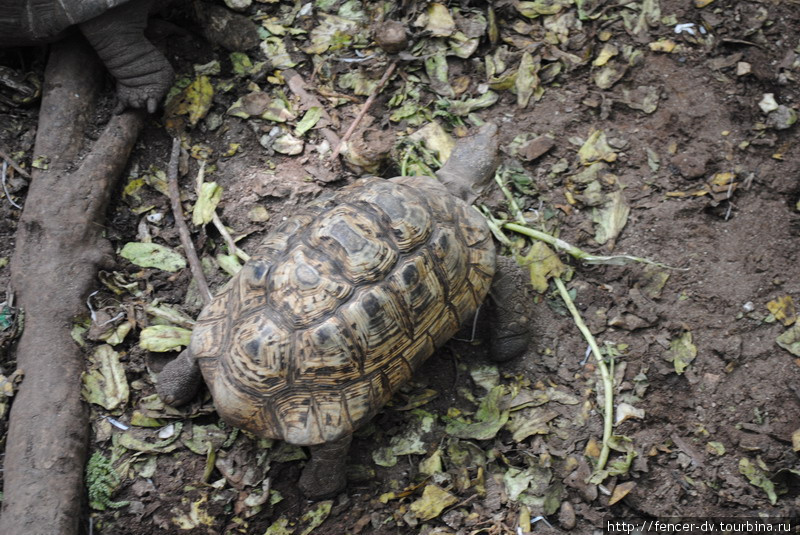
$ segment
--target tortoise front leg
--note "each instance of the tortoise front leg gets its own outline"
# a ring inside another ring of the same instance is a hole
[[[353,436],[349,434],[338,440],[324,444],[310,447],[311,458],[306,465],[299,480],[299,488],[306,497],[312,500],[320,500],[330,498],[335,496],[346,488],[346,463],[349,449]]]
[[[519,356],[526,352],[529,346],[531,338],[529,313],[530,303],[527,291],[529,284],[523,271],[511,257],[498,256],[496,271],[489,294],[488,304],[490,311],[490,326],[491,330],[490,345],[490,352],[492,359],[498,362],[506,361]]]

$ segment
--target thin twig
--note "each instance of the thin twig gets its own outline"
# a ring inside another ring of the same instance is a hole
[[[180,202],[180,195],[178,183],[178,163],[180,151],[180,142],[179,138],[173,138],[173,142],[168,171],[168,187],[171,206],[183,248],[187,257],[193,276],[197,282],[204,305],[211,303],[212,296],[189,232]]]
[[[213,222],[215,226],[225,242],[230,252],[235,255],[244,262],[246,262],[251,258],[248,254],[236,246],[235,242],[221,220],[218,214],[214,211],[213,218]]]
[[[235,242],[221,220],[215,209],[212,221],[225,242],[231,254],[235,254],[239,258],[245,262],[249,260],[249,255],[236,246]],[[205,161],[201,161],[196,180],[196,192],[198,196],[200,195],[205,173]]]
[[[13,168],[21,175],[26,178],[30,180],[32,176],[18,165],[7,153],[0,149],[0,158],[4,159]]]
[[[553,279],[565,304],[572,315],[574,322],[589,344],[595,357],[601,376],[604,388],[604,427],[601,453],[595,471],[597,473],[604,469],[610,453],[610,441],[613,429],[613,382],[611,376],[594,337],[586,325],[574,304],[563,281],[558,277],[554,277]]]
[[[305,109],[310,109],[317,106],[322,112],[322,118],[325,121],[316,126],[332,147],[338,146],[340,142],[338,135],[330,128],[324,125],[332,125],[333,121],[324,106],[316,96],[306,90],[306,85],[305,81],[299,73],[292,69],[283,70],[283,75],[289,88],[301,101]]]
[[[23,207],[19,205],[13,200],[7,187],[7,175],[8,161],[4,160],[2,164],[2,172],[1,170],[2,178],[2,187],[5,195],[10,204],[16,208],[22,211]]]
[[[563,300],[571,314],[576,325],[589,344],[597,362],[601,375],[604,387],[604,427],[601,452],[596,468],[595,473],[602,471],[606,465],[610,452],[610,442],[613,429],[613,383],[611,376],[594,337],[586,325],[570,296],[562,280],[558,277],[552,277]],[[591,256],[583,251],[545,233],[531,229],[525,225],[526,221],[519,206],[499,174],[494,178],[506,197],[512,216],[522,224],[506,223],[503,228],[516,231],[534,239],[539,239],[566,251],[575,256],[586,260]],[[487,221],[495,234],[504,235],[489,213]]]
[[[394,60],[389,66],[373,91],[363,105],[361,109],[345,133],[342,137],[340,142],[333,151],[329,159],[334,161],[338,156],[345,143],[349,140],[358,125],[366,114],[377,96],[381,91],[383,87],[394,72],[398,63]]]

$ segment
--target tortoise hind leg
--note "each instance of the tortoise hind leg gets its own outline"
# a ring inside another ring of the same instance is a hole
[[[202,383],[202,374],[198,364],[187,349],[181,352],[178,357],[168,363],[162,370],[158,377],[157,392],[161,400],[168,405],[179,406],[189,402],[196,394]]]
[[[499,363],[510,360],[521,355],[527,351],[531,340],[528,290],[529,284],[524,272],[511,257],[498,256],[496,272],[492,284],[487,302],[490,310],[490,352],[492,359]]]
[[[346,488],[346,467],[347,455],[353,436],[349,434],[344,437],[335,441],[309,448],[311,452],[311,458],[306,465],[299,480],[299,488],[306,497],[312,500],[320,500],[334,497]]]

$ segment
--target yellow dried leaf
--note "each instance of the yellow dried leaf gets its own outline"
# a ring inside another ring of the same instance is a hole
[[[693,342],[692,332],[686,330],[677,338],[670,341],[670,347],[667,353],[667,359],[673,362],[675,371],[679,375],[683,373],[688,366],[697,356],[697,349]]]
[[[718,456],[721,456],[725,454],[726,450],[723,444],[717,441],[709,441],[706,445],[706,451],[711,454]]]
[[[541,67],[540,60],[536,59],[528,52],[524,52],[521,59],[514,85],[514,89],[517,95],[517,104],[519,108],[525,108],[540,86],[540,80],[538,74]]]
[[[299,521],[297,526],[300,530],[298,535],[308,535],[311,533],[325,521],[329,515],[332,508],[333,502],[332,500],[327,500],[315,504],[314,508],[306,512]]]
[[[796,323],[783,333],[776,339],[776,343],[783,348],[795,355],[800,357],[800,323]]]
[[[636,485],[636,482],[632,481],[628,481],[623,483],[616,486],[609,500],[609,506],[613,505],[618,502],[630,493]]]
[[[177,126],[176,119],[180,116],[187,115],[189,124],[194,125],[207,114],[210,109],[214,93],[214,89],[208,77],[206,76],[200,76],[167,103],[165,113],[167,120],[168,126],[173,127]]]
[[[194,207],[192,217],[192,221],[195,226],[202,226],[212,221],[217,206],[221,199],[223,191],[221,187],[215,182],[204,182],[201,186],[197,201]]]
[[[129,388],[124,369],[119,360],[120,355],[109,345],[100,345],[90,358],[91,364],[90,368],[82,377],[82,394],[85,400],[103,407],[108,410],[115,409],[126,404],[129,398]]]
[[[612,57],[616,56],[619,52],[618,48],[614,45],[610,43],[603,44],[603,46],[597,57],[593,62],[594,66],[600,67],[606,64]]]
[[[607,144],[605,133],[601,130],[594,130],[578,152],[582,165],[589,165],[592,163],[600,161],[613,162],[617,159],[617,153]]]
[[[793,432],[792,437],[792,447],[793,451],[798,452],[800,452],[800,429],[798,429]]]
[[[139,344],[144,349],[155,352],[163,352],[174,351],[187,346],[190,342],[192,330],[187,329],[170,325],[152,325],[141,330]]]
[[[677,44],[673,41],[669,39],[662,39],[657,41],[649,43],[649,47],[651,51],[658,52],[662,52],[669,53],[673,52],[677,48]]]
[[[766,308],[774,315],[777,320],[782,322],[784,326],[790,326],[797,321],[796,309],[791,296],[783,296],[767,303]]]
[[[427,23],[424,29],[429,32],[432,37],[447,37],[453,34],[456,29],[456,25],[446,6],[440,3],[433,3],[428,6],[427,13]]]
[[[437,449],[432,455],[420,462],[419,467],[419,472],[426,475],[433,475],[442,472],[443,470],[441,450]]]
[[[694,4],[696,8],[703,8],[707,6],[713,2],[715,0],[695,0]]]
[[[190,501],[189,513],[180,513],[177,508],[173,509],[173,512],[179,512],[172,520],[180,529],[187,530],[198,528],[205,526],[213,526],[215,522],[215,518],[207,513],[207,503],[208,497],[203,495],[196,501],[192,502],[185,498],[181,501],[183,505]]]
[[[735,173],[731,172],[721,172],[713,175],[709,182],[710,185],[714,186],[727,187],[733,181],[735,177]]]
[[[449,492],[434,484],[430,484],[425,487],[422,497],[413,502],[410,506],[410,510],[419,520],[426,521],[435,518],[440,515],[442,511],[458,502],[458,498]]]
[[[426,124],[426,125],[407,137],[412,141],[418,142],[423,141],[427,149],[433,151],[441,162],[446,162],[449,158],[452,151],[455,146],[455,142],[451,135],[442,127],[440,123],[434,120]]]
[[[591,438],[587,443],[584,451],[584,455],[588,457],[595,458],[599,458],[600,454],[600,446],[594,438]]]
[[[522,259],[522,265],[529,267],[530,277],[531,284],[536,291],[540,293],[546,292],[548,288],[548,280],[552,277],[558,277],[566,271],[566,266],[563,264],[558,256],[548,245],[541,241],[537,241],[532,245],[530,250],[526,256]]]
[[[637,408],[628,403],[619,403],[616,408],[616,417],[614,425],[618,425],[628,419],[632,418],[643,419],[645,415],[645,411],[643,409]]]
[[[618,190],[608,195],[608,200],[601,208],[593,210],[592,219],[596,226],[595,242],[603,244],[615,240],[626,224],[630,209],[621,190]]]

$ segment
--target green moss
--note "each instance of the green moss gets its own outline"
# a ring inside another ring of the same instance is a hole
[[[85,481],[89,498],[89,504],[92,509],[103,511],[110,508],[115,509],[129,505],[130,501],[111,501],[111,496],[116,489],[120,482],[120,477],[114,469],[110,460],[105,457],[99,452],[94,452],[90,458],[87,464],[85,475]]]

